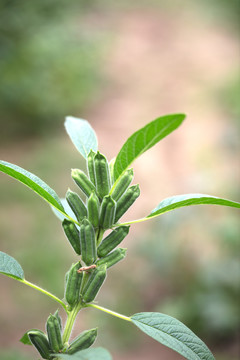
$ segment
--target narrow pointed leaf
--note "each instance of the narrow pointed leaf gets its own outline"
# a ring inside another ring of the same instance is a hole
[[[84,350],[79,351],[72,355],[62,354],[57,354],[57,358],[59,359],[68,360],[112,360],[112,358],[110,354],[106,349],[100,347],[98,348],[92,348]]]
[[[0,171],[1,171],[10,176],[21,182],[27,186],[34,191],[50,204],[57,209],[62,212],[64,212],[64,209],[58,196],[54,190],[52,189],[43,181],[40,178],[18,166],[4,161],[0,161]]]
[[[87,157],[91,149],[96,152],[98,148],[98,144],[97,137],[95,132],[91,126],[86,120],[80,119],[71,116],[67,116],[69,117],[66,117],[65,126],[67,132],[74,145],[84,158],[88,158]]]
[[[163,138],[173,131],[184,121],[185,115],[181,114],[174,114],[161,117],[156,119],[137,131],[129,137],[122,147],[116,158],[114,165],[114,176],[116,181],[119,176],[126,170],[135,159],[153,146]]]
[[[240,203],[225,199],[204,194],[186,194],[182,195],[179,195],[167,198],[160,202],[156,208],[146,217],[150,218],[158,216],[166,212],[182,207],[194,205],[201,205],[208,204],[234,207],[236,208],[240,208]]]
[[[32,345],[32,344],[28,336],[28,332],[29,330],[26,332],[25,333],[19,341],[26,345]],[[36,330],[40,331],[37,329],[30,329],[32,330]]]
[[[0,251],[0,273],[13,278],[17,280],[23,280],[24,278],[24,272],[20,264],[12,257],[5,253]]]
[[[182,323],[176,319],[170,316],[160,313],[148,312],[143,313],[139,313],[135,314],[131,317],[131,321],[140,329],[145,333],[157,341],[166,346],[172,349],[180,354],[189,360],[214,360],[214,357],[206,345],[188,328]]]
[[[56,208],[52,207],[52,209],[55,215],[62,221],[65,219],[67,219],[71,218],[75,221],[77,222],[76,216],[75,215],[69,205],[66,199],[64,198],[62,198],[60,199],[64,209],[65,213],[65,214],[57,210]]]

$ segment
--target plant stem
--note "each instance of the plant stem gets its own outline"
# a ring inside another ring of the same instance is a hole
[[[103,237],[104,231],[104,229],[100,228],[99,227],[96,239],[96,241],[97,247],[101,242]]]
[[[122,223],[118,223],[114,224],[114,226],[118,226],[129,225],[142,222],[149,220],[157,216],[159,215],[157,215],[155,216],[147,217],[135,220],[129,221]]]
[[[74,323],[78,313],[81,309],[82,308],[82,304],[80,302],[71,310],[73,311],[68,312],[67,322],[66,323],[62,339],[64,344],[65,343],[68,342],[71,334]]]
[[[103,307],[99,306],[95,304],[88,304],[84,306],[87,307],[92,307],[107,313],[116,317],[118,317],[122,319],[127,321],[131,321],[131,318],[126,316],[110,310]]]
[[[67,307],[64,302],[57,297],[51,293],[36,285],[24,279],[19,279],[19,281],[26,285],[27,285],[43,293],[51,298],[57,302],[61,304],[61,306],[65,309],[63,310],[67,311]]]

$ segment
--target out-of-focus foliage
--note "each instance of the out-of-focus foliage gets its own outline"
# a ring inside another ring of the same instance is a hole
[[[1,353],[1,360],[17,360],[15,359],[22,360],[29,360],[31,359],[30,356],[25,355],[21,354],[19,354],[19,351],[15,350],[7,350],[9,351],[5,351]]]
[[[136,7],[136,3],[125,1],[117,3],[112,0],[105,0],[100,4],[94,0],[90,2],[79,0],[66,1],[62,0],[47,1],[15,0],[10,1],[4,0],[0,2],[0,75],[1,79],[0,92],[0,116],[1,142],[30,135],[49,134],[51,130],[56,132],[60,127],[60,122],[67,114],[78,115],[83,115],[85,110],[92,104],[100,85],[99,79],[101,75],[101,56],[103,52],[102,33],[97,24],[91,21],[91,16],[96,13],[100,14]],[[224,24],[238,24],[239,4],[238,0],[227,2],[223,0],[214,1],[210,4],[198,3],[193,4],[189,0],[170,2],[147,1],[142,0],[137,3],[138,7],[151,7],[179,9],[199,6],[200,16],[206,17],[207,13],[211,18],[224,19]]]
[[[147,276],[149,289],[155,288],[155,295],[159,292],[159,297],[155,296],[155,300],[151,299],[154,310],[163,312],[178,318],[199,335],[214,343],[221,341],[231,341],[237,336],[239,321],[239,301],[240,291],[238,278],[239,272],[238,254],[239,250],[239,229],[237,215],[224,213],[218,220],[214,219],[214,213],[212,213],[213,222],[211,218],[211,211],[202,209],[193,211],[182,210],[182,214],[178,213],[169,214],[154,224],[149,234],[143,237],[148,241],[143,241],[140,252],[148,265]],[[161,278],[161,287],[154,285],[157,276]],[[188,234],[196,234],[193,238],[189,238]]]
[[[205,20],[208,18],[221,23],[228,27],[238,31],[240,23],[239,21],[240,7],[240,0],[233,0],[229,1],[223,0],[213,0],[210,2],[207,0],[203,0],[198,2],[194,2],[191,0],[176,0],[172,1],[146,0],[139,0],[137,6],[145,8],[157,7],[158,8],[169,9],[177,11],[182,10],[187,12],[192,10],[199,11],[199,16],[203,16]],[[130,8],[136,8],[136,2],[125,0],[114,4],[114,0],[105,0],[104,4],[109,6],[114,5],[123,8],[129,7]]]
[[[223,19],[225,24],[227,24],[231,26],[235,29],[239,29],[240,21],[239,23],[240,5],[240,1],[238,0],[224,1],[226,0],[215,0],[211,2],[210,2],[206,0],[202,2],[204,7],[208,7],[211,12],[215,14],[215,17]]]
[[[224,89],[220,90],[219,98],[220,97],[221,98],[223,107],[226,112],[226,113],[230,115],[232,120],[239,126],[240,124],[240,100],[239,102],[240,94],[240,71],[236,72],[233,76],[225,86]]]
[[[0,4],[0,76],[1,80],[0,93],[0,107],[1,141],[18,136],[34,135],[49,132],[50,128],[57,130],[57,121],[62,120],[67,114],[81,112],[88,106],[90,97],[93,93],[96,82],[97,74],[96,70],[99,65],[99,38],[89,27],[86,19],[90,6],[84,1],[50,1],[45,0],[37,1],[24,0],[20,1],[15,0],[9,1],[2,0]]]

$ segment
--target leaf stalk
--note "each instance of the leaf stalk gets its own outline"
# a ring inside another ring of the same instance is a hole
[[[108,309],[98,305],[94,304],[88,304],[84,306],[87,307],[92,307],[107,313],[111,315],[122,319],[123,320],[130,321],[131,323],[131,318],[121,314]]]
[[[30,282],[25,279],[19,279],[19,281],[26,285],[31,287],[41,292],[54,300],[60,304],[64,309],[67,313],[67,307],[65,303],[53,294],[38,286]]]

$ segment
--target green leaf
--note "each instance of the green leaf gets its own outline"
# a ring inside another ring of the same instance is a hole
[[[79,351],[72,355],[62,354],[60,355],[59,353],[57,356],[58,359],[69,360],[112,360],[112,358],[110,354],[106,349],[100,347],[98,348],[92,348],[84,350]]]
[[[206,345],[188,328],[182,323],[176,319],[170,316],[164,314],[151,312],[146,312],[144,313],[140,313],[134,314],[131,318],[132,322],[145,333],[157,341],[166,346],[174,350],[189,360],[214,360],[214,357]]]
[[[18,262],[12,257],[5,253],[0,251],[0,273],[13,278],[17,280],[23,280],[24,278],[24,272],[22,268]]]
[[[116,158],[114,165],[114,171],[115,181],[130,165],[135,159],[153,146],[163,138],[173,131],[184,121],[185,115],[181,114],[174,114],[161,117],[156,119],[137,131],[129,137],[122,147]]]
[[[28,330],[22,337],[19,341],[26,345],[32,345],[32,344],[28,336],[28,332],[34,330],[41,331],[37,329],[30,329],[32,330]]]
[[[179,195],[167,198],[160,202],[156,208],[146,217],[150,218],[158,216],[164,213],[181,207],[194,205],[211,204],[215,205],[228,206],[238,208],[240,208],[240,203],[225,199],[208,195],[202,194],[186,194],[182,195]]]
[[[29,340],[28,333],[26,332],[19,341],[26,345],[32,345],[31,341]],[[34,329],[32,330],[36,330],[38,329]]]
[[[0,171],[1,171],[10,176],[21,182],[27,186],[34,191],[55,208],[64,213],[64,209],[58,196],[53,189],[52,189],[44,182],[40,178],[16,165],[4,161],[0,161]]]
[[[91,126],[86,120],[80,119],[71,116],[67,116],[69,117],[66,117],[65,126],[67,132],[74,145],[84,158],[88,158],[87,157],[91,149],[96,152],[98,148],[98,143],[96,134]]]

